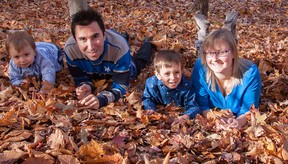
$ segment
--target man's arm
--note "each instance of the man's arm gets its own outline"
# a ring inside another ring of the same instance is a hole
[[[113,81],[111,90],[105,90],[101,92],[97,95],[97,97],[99,101],[99,107],[105,106],[110,103],[113,102],[117,101],[126,94],[129,89],[129,81],[130,75],[129,70],[128,72],[118,73],[113,73],[112,78]]]

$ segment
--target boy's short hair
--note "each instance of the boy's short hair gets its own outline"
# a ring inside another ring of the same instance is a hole
[[[7,51],[10,56],[10,53],[9,53],[11,45],[12,45],[15,50],[19,52],[28,45],[29,45],[33,48],[32,49],[36,50],[36,46],[34,38],[26,31],[22,30],[20,30],[8,34],[8,36],[5,42],[6,51]]]
[[[183,66],[181,57],[180,53],[177,52],[173,50],[160,50],[155,56],[153,62],[155,71],[159,72],[161,68],[166,67],[172,67],[173,64],[179,65],[179,64],[181,65],[181,69],[183,69]]]
[[[105,28],[103,20],[101,14],[97,12],[98,11],[91,9],[87,9],[89,10],[82,10],[76,13],[72,16],[71,27],[71,31],[74,38],[75,38],[75,31],[76,25],[86,26],[92,23],[93,22],[97,22],[100,28],[104,35],[105,29]]]

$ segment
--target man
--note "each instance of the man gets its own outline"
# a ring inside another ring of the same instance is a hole
[[[152,51],[151,37],[146,38],[142,46],[134,57],[130,55],[130,49],[127,40],[121,35],[114,31],[107,29],[105,29],[102,17],[97,11],[90,9],[86,11],[80,11],[73,15],[71,26],[72,36],[67,41],[64,48],[67,62],[69,70],[77,86],[76,90],[76,94],[79,100],[80,104],[96,109],[106,105],[112,102],[118,101],[127,91],[129,88],[129,81],[137,76],[146,65],[150,63]],[[103,91],[97,95],[93,95],[93,91],[95,90],[91,80],[107,77],[107,75],[112,77],[112,81],[113,81],[111,90],[107,90]]]

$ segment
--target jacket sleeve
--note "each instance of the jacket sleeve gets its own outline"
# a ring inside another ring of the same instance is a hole
[[[156,111],[156,105],[155,103],[156,101],[153,95],[155,95],[156,94],[153,88],[153,84],[151,79],[150,81],[149,77],[146,81],[142,99],[143,106],[145,110],[151,109],[155,111]]]
[[[10,62],[8,70],[10,82],[11,84],[16,86],[20,86],[20,84],[21,84],[23,80],[19,71],[19,69],[17,69],[17,66],[13,64],[12,60],[10,60]]]
[[[200,59],[197,59],[194,66],[192,73],[192,75],[191,79],[193,88],[195,91],[196,95],[195,99],[199,106],[199,107],[202,111],[211,109],[210,108],[209,101],[209,96],[207,91],[205,87],[207,85],[204,76],[205,78],[205,73],[204,73]]]
[[[65,55],[69,71],[75,83],[75,84],[77,87],[82,85],[85,84],[89,84],[93,91],[95,89],[92,83],[92,79],[89,77],[87,75],[84,71],[82,71],[78,65],[77,61],[72,61],[65,52]]]
[[[113,102],[117,101],[126,94],[129,89],[130,75],[130,62],[131,64],[130,57],[130,50],[128,49],[122,57],[117,60],[113,69],[112,78],[112,89],[110,90],[106,90],[100,93],[97,97],[100,103],[100,107],[105,106],[110,103]]]
[[[43,57],[42,58],[40,62],[39,60],[40,68],[41,66],[41,71],[42,81],[45,81],[46,80],[53,84],[55,84],[56,76],[56,70],[54,65],[50,60]]]
[[[100,107],[105,106],[112,102],[118,101],[129,89],[129,81],[129,72],[126,72],[122,73],[114,73],[114,75],[112,77],[113,82],[112,85],[112,89],[110,90],[105,90],[99,93],[97,96],[98,99],[100,104]],[[128,81],[128,82],[124,82],[124,81]]]
[[[184,104],[186,111],[185,110],[184,114],[188,115],[191,119],[196,117],[197,114],[201,114],[201,111],[199,107],[198,106],[198,105],[195,100],[195,94],[193,89],[191,85],[191,88],[188,90],[186,95],[185,96],[184,100]]]
[[[261,94],[261,87],[262,83],[260,73],[256,65],[254,65],[250,68],[252,69],[251,72],[245,75],[244,76],[243,81],[246,83],[245,81],[247,81],[247,86],[246,91],[243,96],[243,100],[241,108],[237,116],[244,114],[249,111],[251,106],[254,104],[256,109],[258,107]]]

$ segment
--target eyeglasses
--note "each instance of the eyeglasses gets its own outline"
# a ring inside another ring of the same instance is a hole
[[[231,49],[227,49],[229,50],[222,51],[208,52],[204,52],[204,54],[207,58],[211,58],[217,55],[217,57],[225,57],[230,53],[227,53],[231,51]]]

